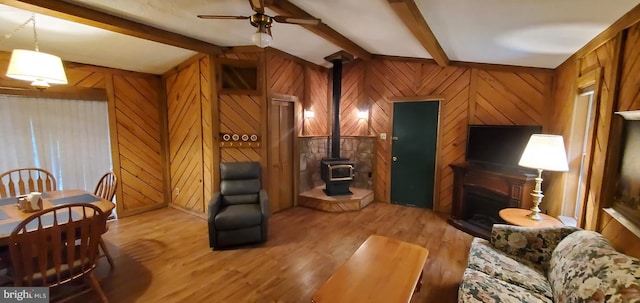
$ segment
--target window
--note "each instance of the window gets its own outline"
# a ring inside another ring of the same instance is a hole
[[[85,189],[92,192],[100,177],[112,168],[107,106],[107,102],[101,101],[68,100],[37,98],[7,95],[0,95],[0,172],[22,167],[38,167],[50,171],[56,178],[58,189]]]

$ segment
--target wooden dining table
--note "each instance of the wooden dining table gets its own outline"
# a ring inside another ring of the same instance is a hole
[[[89,203],[94,205],[101,209],[107,216],[111,213],[115,206],[113,202],[98,197],[84,190],[61,190],[59,191],[51,191],[42,193],[42,205],[43,209],[47,209],[66,204],[77,203]],[[4,246],[8,244],[9,236],[17,225],[27,218],[37,212],[24,212],[18,208],[18,197],[0,198],[0,246]]]

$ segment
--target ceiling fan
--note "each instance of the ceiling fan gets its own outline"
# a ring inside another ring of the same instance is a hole
[[[273,21],[280,23],[284,23],[308,25],[317,25],[320,23],[320,19],[312,18],[302,18],[286,16],[269,16],[264,13],[264,0],[249,0],[251,7],[256,14],[249,16],[208,15],[197,15],[198,18],[207,19],[248,19],[251,25],[257,28],[257,30],[252,36],[252,40],[255,45],[263,48],[271,45],[272,41],[271,28]]]

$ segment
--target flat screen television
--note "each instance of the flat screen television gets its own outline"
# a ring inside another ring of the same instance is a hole
[[[541,133],[542,127],[538,125],[469,125],[466,150],[466,161],[475,164],[505,169],[509,169],[528,170],[519,166],[518,163],[531,135]]]

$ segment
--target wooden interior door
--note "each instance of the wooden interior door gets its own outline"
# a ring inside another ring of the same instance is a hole
[[[275,212],[289,208],[293,206],[294,189],[293,166],[294,162],[293,152],[295,131],[294,124],[294,103],[284,101],[272,100],[269,115],[269,153],[269,170],[268,174],[269,178],[269,186],[268,193],[270,201],[271,212]]]
[[[392,163],[391,170],[391,202],[406,205],[432,209],[433,205],[436,159],[439,107],[439,101],[427,101],[423,102],[395,102],[393,109]]]

